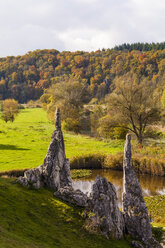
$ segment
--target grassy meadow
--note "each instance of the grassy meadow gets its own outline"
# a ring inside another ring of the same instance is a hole
[[[42,164],[44,158],[46,154],[49,144],[51,140],[51,136],[55,128],[53,124],[47,119],[47,115],[45,111],[40,108],[22,109],[21,111],[13,123],[10,122],[6,123],[0,119],[0,172],[5,171],[20,169],[34,168]],[[91,138],[87,136],[64,133],[65,146],[66,150],[66,154],[69,159],[74,157],[86,154],[115,154],[123,150],[123,141],[115,141],[107,142],[101,141]]]
[[[109,248],[107,247],[116,248],[127,248],[131,247],[130,242],[126,240],[116,241],[111,241],[106,239],[99,235],[94,234],[90,234],[83,229],[84,221],[82,214],[82,209],[65,203],[53,197],[53,192],[45,189],[40,190],[28,189],[24,188],[15,181],[15,179],[4,178],[0,178],[0,247],[5,248],[56,248],[60,247],[69,248],[71,247],[76,248],[78,247],[83,248]]]
[[[150,217],[153,221],[153,225],[165,227],[165,195],[159,195],[155,196],[145,197],[145,201],[148,208]]]

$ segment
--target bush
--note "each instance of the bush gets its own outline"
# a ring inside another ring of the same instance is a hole
[[[105,156],[106,155],[98,154],[88,154],[90,155],[85,155],[74,157],[72,158],[70,162],[71,162],[71,169],[102,169],[103,167]]]
[[[151,138],[155,139],[162,138],[163,137],[163,133],[159,131],[157,131],[151,128],[148,128],[145,133],[145,138]]]
[[[117,153],[119,154],[112,155],[92,154],[74,157],[71,160],[71,168],[74,169],[103,169],[103,168],[123,171],[123,153]],[[165,176],[165,163],[164,159],[155,158],[155,157],[144,156],[140,154],[134,154],[132,158],[133,162],[133,166],[136,172],[142,174],[148,174],[152,175]]]
[[[123,154],[121,153],[119,153],[115,155],[107,155],[104,160],[104,165],[103,163],[104,168],[108,168],[118,170],[123,170]]]
[[[16,116],[19,112],[19,107],[18,102],[13,99],[7,99],[3,101],[2,108],[2,119],[6,122],[10,121],[12,122],[14,121]]]
[[[31,108],[41,108],[42,106],[40,101],[38,100],[39,101],[30,100],[28,103],[28,107]]]
[[[67,118],[64,122],[63,120],[62,127],[63,129],[67,131],[71,131],[76,133],[80,133],[81,129],[81,125],[79,120],[77,119]]]
[[[136,154],[135,156],[134,154],[132,158],[133,162],[133,166],[135,170],[137,173],[146,174],[156,175],[161,176],[165,176],[165,163],[164,159],[155,158],[155,157],[144,156]],[[119,154],[113,155],[109,155],[105,158],[103,167],[117,170],[123,170],[123,156],[120,152]]]
[[[25,109],[25,106],[23,104],[19,104],[19,109]]]
[[[117,127],[113,128],[112,140],[113,139],[125,139],[126,135],[128,131],[128,130],[122,127]]]
[[[133,156],[133,165],[135,169],[138,173],[144,173],[154,175],[164,176],[165,174],[165,161],[162,159],[146,156],[141,156],[135,155],[137,156]]]
[[[125,139],[126,135],[128,131],[126,128],[122,127],[112,127],[112,121],[110,117],[109,116],[105,116],[99,120],[99,126],[97,130],[99,136],[101,137],[113,139]]]

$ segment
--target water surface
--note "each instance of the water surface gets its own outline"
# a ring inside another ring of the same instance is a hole
[[[88,194],[89,195],[90,194],[92,190],[92,186],[98,174],[99,175],[103,177],[106,177],[108,181],[110,181],[115,187],[116,188],[119,202],[121,203],[122,196],[123,182],[123,172],[121,171],[107,170],[102,169],[100,170],[92,170],[92,174],[88,177],[82,179],[78,179],[73,181],[73,185],[74,189],[79,189],[83,192]],[[144,196],[153,196],[162,194],[163,196],[165,193],[165,177],[146,175],[138,175],[138,177],[142,190]]]

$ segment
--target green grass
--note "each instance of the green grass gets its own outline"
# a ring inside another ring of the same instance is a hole
[[[77,170],[73,169],[72,171],[71,169],[71,175],[72,179],[75,179],[89,177],[92,173],[92,171],[91,170],[87,170],[83,169]]]
[[[164,227],[165,227],[165,195],[156,195],[158,196],[145,197],[145,201],[148,208],[150,217],[153,221],[153,226]]]
[[[0,178],[0,248],[7,248],[54,248],[58,247],[65,248],[94,248],[110,248],[127,248],[131,247],[127,240],[115,241],[110,241],[98,235],[90,234],[83,229],[84,220],[82,217],[82,209],[67,204],[53,197],[53,193],[51,191],[44,189],[40,190],[28,189],[24,188],[20,185],[18,185],[14,179],[10,179]]]
[[[6,123],[0,119],[0,171],[7,171],[16,169],[20,169],[33,168],[41,165],[46,154],[49,144],[51,140],[51,136],[55,128],[54,126],[47,118],[46,112],[39,108],[35,108],[31,109],[27,109],[21,110],[14,123],[10,122]],[[118,152],[123,150],[123,142],[119,141],[115,141],[107,142],[101,141],[91,138],[87,136],[64,133],[64,137],[66,150],[66,154],[68,158],[72,158],[73,156],[77,156],[87,154],[99,153],[106,154],[115,154]]]

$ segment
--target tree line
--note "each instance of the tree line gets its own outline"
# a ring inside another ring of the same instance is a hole
[[[161,50],[164,50],[165,48],[165,42],[157,43],[151,42],[153,43],[143,43],[137,42],[139,43],[128,44],[130,43],[125,43],[121,45],[117,46],[116,46],[112,49],[119,51],[126,50],[130,51],[134,50],[143,51]]]
[[[65,81],[65,79],[69,77],[76,81],[78,80],[84,83],[90,91],[93,98],[102,99],[112,90],[114,80],[117,78],[132,72],[136,74],[138,78],[144,77],[157,83],[157,88],[161,88],[164,81],[165,57],[165,50],[140,51],[137,47],[133,48],[137,50],[128,51],[121,48],[116,50],[114,49],[105,49],[92,52],[85,52],[81,51],[73,52],[66,51],[62,52],[55,50],[38,50],[30,52],[23,56],[0,58],[0,100],[11,98],[15,99],[20,103],[25,103],[31,100],[39,99],[48,88],[60,82]]]

